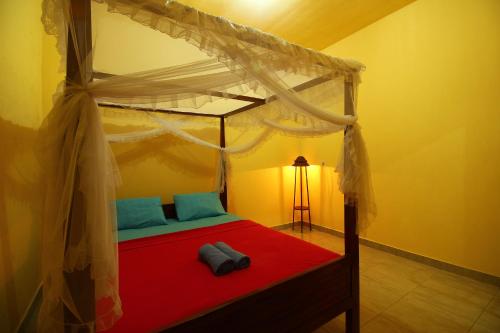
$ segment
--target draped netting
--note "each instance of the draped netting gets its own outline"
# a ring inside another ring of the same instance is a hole
[[[40,157],[46,168],[47,189],[43,221],[42,258],[43,299],[38,322],[39,331],[48,332],[104,330],[112,326],[122,313],[118,289],[118,270],[115,209],[115,188],[121,180],[108,142],[122,142],[146,140],[168,134],[220,152],[215,184],[217,190],[223,190],[227,175],[229,155],[248,153],[276,132],[299,137],[311,137],[345,131],[343,152],[338,167],[340,188],[348,202],[357,202],[359,209],[359,231],[366,230],[370,214],[376,214],[366,151],[357,120],[356,95],[362,65],[354,61],[335,58],[287,42],[277,37],[206,14],[172,1],[148,0],[98,0],[99,6],[106,6],[110,13],[126,15],[132,20],[166,35],[165,43],[171,38],[184,39],[208,55],[205,60],[123,75],[111,75],[92,82],[92,56],[97,50],[85,53],[92,43],[72,19],[75,0],[44,0],[42,20],[47,33],[57,36],[62,68],[66,68],[67,48],[75,50],[79,78],[68,77],[56,97],[53,109],[45,120],[41,131],[42,151]],[[244,94],[261,97],[260,106],[225,119],[228,127],[255,132],[253,136],[244,136],[246,142],[223,147],[203,140],[190,133],[189,129],[204,123],[182,117],[175,119],[144,112],[144,124],[148,129],[130,133],[104,134],[99,103],[151,109],[184,108],[202,108],[208,103]],[[351,114],[343,115],[345,108]]]

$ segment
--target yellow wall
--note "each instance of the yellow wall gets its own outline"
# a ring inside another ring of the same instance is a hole
[[[368,231],[367,238],[378,242],[465,267],[500,276],[500,205],[500,105],[498,101],[500,82],[500,0],[419,0],[324,50],[327,53],[361,60],[367,67],[359,93],[359,114],[371,159],[374,183],[379,211],[379,216]],[[325,141],[319,140],[320,150],[315,153],[319,160],[330,157]],[[312,141],[303,146],[306,151],[314,151]]]
[[[216,152],[210,149],[189,143],[169,135],[165,135],[157,138],[135,143],[116,143],[111,145],[114,154],[119,167],[122,183],[117,190],[117,197],[122,198],[156,196],[161,196],[164,203],[173,202],[173,194],[206,191],[212,191],[214,187],[214,172],[216,164]],[[192,134],[204,139],[212,141],[218,137],[218,130],[213,128],[192,131]],[[144,128],[134,126],[118,126],[108,123],[105,128],[109,132],[127,132]]]
[[[42,33],[40,21],[41,9],[40,3],[32,1],[9,2],[4,0],[0,4],[0,28],[3,46],[0,55],[0,72],[2,76],[0,80],[0,156],[0,332],[13,332],[39,284],[38,254],[39,240],[39,206],[41,190],[38,184],[38,167],[33,148],[36,138],[36,130],[43,116],[42,97]]]

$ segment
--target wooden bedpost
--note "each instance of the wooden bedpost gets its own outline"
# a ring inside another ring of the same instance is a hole
[[[360,333],[360,297],[359,274],[359,237],[357,233],[357,205],[356,200],[348,195],[344,195],[344,223],[345,245],[345,255],[351,263],[351,286],[352,308],[346,312],[346,332],[353,333]],[[354,115],[354,110],[353,87],[352,77],[346,77],[344,85],[344,111],[345,115]],[[349,161],[346,151],[344,149],[344,168],[346,168]],[[345,131],[344,138],[346,133]]]
[[[225,117],[221,115],[220,120],[220,147],[224,148],[226,147],[225,138]],[[220,193],[220,199],[223,206],[226,211],[227,211],[228,207],[227,196],[227,184],[225,181],[224,185],[224,189],[222,193]],[[226,182],[227,180],[227,173],[226,175],[227,170],[226,169],[224,175]]]
[[[80,60],[90,65],[92,62],[91,6],[90,0],[70,0],[70,12],[71,18],[74,23],[74,37],[68,27],[67,59],[66,70],[66,82],[67,86],[70,82],[81,84],[92,80],[92,69],[84,73],[80,73],[80,68],[75,47],[72,39],[76,37]],[[91,267],[87,266],[82,270],[76,270],[70,273],[64,273],[65,279],[74,302],[77,308],[80,309],[81,320],[87,322],[95,320],[95,287],[94,282],[91,278]],[[81,227],[73,227],[83,223],[86,217],[81,214],[85,212],[83,208],[85,204],[80,192],[76,191],[73,195],[69,217],[68,226],[68,233],[73,232],[73,238],[65,244],[67,250],[68,242],[74,240],[75,230],[81,230]],[[73,331],[70,325],[81,322],[66,308],[64,308],[64,314],[65,332]],[[79,171],[77,168],[76,173],[75,182],[78,182],[78,175]],[[75,189],[79,189],[79,185],[75,184]],[[68,135],[74,135],[74,133],[68,133]]]

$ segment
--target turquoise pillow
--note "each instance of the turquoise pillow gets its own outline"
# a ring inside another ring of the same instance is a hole
[[[151,197],[149,198],[139,198],[116,200],[118,227],[119,230],[126,229],[142,228],[151,226],[162,225],[166,225],[167,223],[163,211],[160,197]]]
[[[221,203],[218,192],[209,192],[206,193],[178,194],[174,195],[174,200],[178,221],[185,221],[208,217],[223,215],[226,213]]]

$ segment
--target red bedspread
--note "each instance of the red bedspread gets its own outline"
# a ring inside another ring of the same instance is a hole
[[[120,266],[120,291],[124,315],[109,332],[151,332],[215,307],[219,305],[310,269],[339,257],[339,255],[306,242],[262,226],[252,221],[238,221],[225,224],[122,242],[119,244]],[[243,252],[251,257],[251,266],[247,269],[232,272],[228,275],[217,277],[212,274],[208,266],[198,261],[197,256],[199,247],[206,243],[213,243],[217,241],[223,241],[239,251]]]

